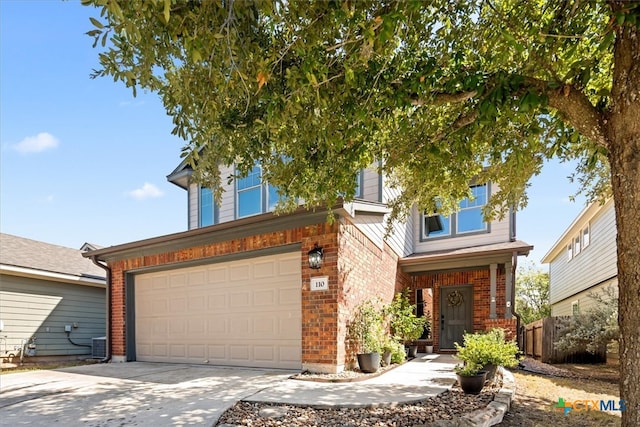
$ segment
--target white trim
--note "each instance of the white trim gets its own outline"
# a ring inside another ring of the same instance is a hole
[[[29,268],[5,265],[0,265],[0,273],[16,276],[34,278],[60,282],[64,282],[88,286],[101,287],[106,287],[106,279],[99,279],[87,277],[82,277],[69,274],[59,273],[47,271],[37,270]]]

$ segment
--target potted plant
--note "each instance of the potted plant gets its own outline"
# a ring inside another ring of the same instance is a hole
[[[392,303],[388,305],[385,311],[393,337],[408,347],[408,357],[416,357],[417,346],[413,345],[414,341],[420,338],[424,332],[427,322],[426,318],[416,316],[414,312],[414,307],[410,304],[408,296],[408,288],[402,292],[396,294]]]
[[[382,313],[372,301],[367,301],[359,306],[356,311],[353,321],[350,325],[351,331],[351,335],[355,338],[357,345],[357,358],[359,367],[362,372],[370,373],[376,372],[380,365],[380,354],[384,338]]]
[[[482,371],[480,365],[468,362],[463,365],[459,365],[455,367],[456,376],[459,384],[464,393],[469,394],[479,394],[484,386],[486,379],[486,371]]]
[[[456,357],[468,364],[478,365],[482,368],[488,371],[487,379],[492,380],[498,366],[513,367],[519,363],[517,357],[519,350],[515,342],[506,340],[504,330],[497,327],[486,333],[465,333],[463,337],[463,346],[455,342],[455,346],[458,352]]]

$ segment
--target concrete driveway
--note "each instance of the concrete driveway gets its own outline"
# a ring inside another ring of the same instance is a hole
[[[0,376],[0,425],[11,425],[122,426],[175,426],[192,425],[213,426],[225,410],[241,399],[252,395],[265,388],[276,385],[291,375],[291,371],[153,363],[132,362],[81,366],[56,370],[33,371],[22,373],[11,373]]]

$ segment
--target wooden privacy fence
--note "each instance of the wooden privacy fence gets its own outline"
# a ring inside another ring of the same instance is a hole
[[[593,363],[606,362],[606,347],[595,353],[560,351],[554,348],[554,343],[562,336],[564,327],[570,322],[571,316],[555,316],[544,318],[526,325],[523,333],[525,355],[540,360],[545,363]]]

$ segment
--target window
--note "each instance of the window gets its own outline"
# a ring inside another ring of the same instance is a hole
[[[470,233],[474,233],[488,231],[488,224],[483,219],[482,209],[487,202],[489,190],[487,184],[470,186],[472,198],[466,198],[460,202],[458,212],[446,217],[441,215],[423,215],[423,239],[453,236]]]
[[[203,227],[211,225],[215,223],[215,205],[213,195],[211,189],[205,187],[201,187],[199,194],[199,227]]]
[[[246,177],[238,178],[236,182],[237,188],[237,211],[238,217],[243,217],[260,213],[262,212],[262,194],[261,171],[260,166],[255,165]]]
[[[576,300],[571,303],[571,307],[572,315],[574,315],[574,316],[579,314],[579,301]]]
[[[460,202],[460,210],[457,214],[457,233],[465,233],[486,230],[488,225],[484,222],[482,211],[483,206],[487,204],[487,185],[483,185],[471,186],[472,198],[466,198]]]
[[[363,179],[364,171],[361,169],[358,173],[356,177],[356,186],[354,198],[362,198],[363,196]]]
[[[281,198],[276,187],[267,183],[262,183],[262,168],[256,164],[246,177],[236,179],[237,203],[237,217],[240,218],[258,214],[274,210],[276,205]]]
[[[573,242],[572,242],[567,245],[567,259],[570,260],[573,258]]]
[[[581,237],[579,234],[578,236],[574,238],[574,256],[577,256],[581,251]]]
[[[590,228],[588,225],[582,232],[582,247],[583,249],[590,245]]]

